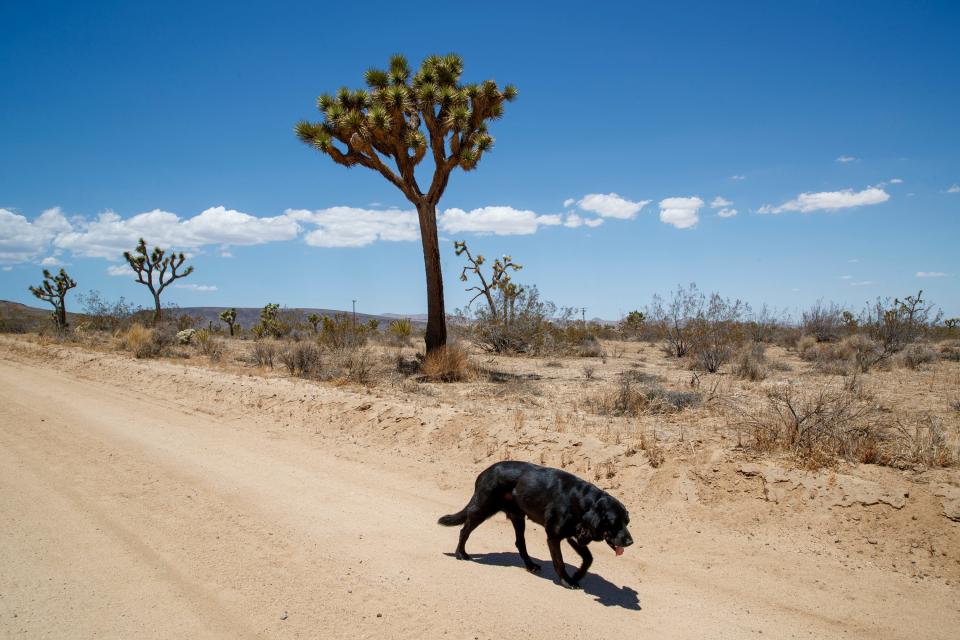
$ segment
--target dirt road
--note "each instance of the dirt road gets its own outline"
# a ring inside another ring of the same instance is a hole
[[[22,361],[0,358],[0,638],[107,638],[433,638],[748,638],[949,638],[960,628],[956,587],[924,583],[872,568],[852,571],[807,553],[779,550],[721,532],[671,531],[667,523],[648,517],[631,526],[637,544],[619,559],[605,547],[596,549],[597,560],[580,593],[557,587],[547,561],[539,578],[520,569],[508,523],[499,517],[480,528],[470,540],[477,562],[459,562],[450,557],[457,531],[436,526],[436,517],[460,508],[469,496],[474,469],[464,464],[399,458],[309,438],[310,430],[272,429],[230,413],[201,412],[179,399],[150,394]],[[532,526],[527,533],[532,556],[548,558],[541,529]]]

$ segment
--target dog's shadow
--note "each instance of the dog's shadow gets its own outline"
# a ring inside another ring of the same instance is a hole
[[[599,603],[607,607],[617,606],[630,610],[641,611],[638,592],[632,588],[627,586],[619,587],[600,576],[594,573],[588,573],[580,582],[583,591],[593,597]],[[522,561],[516,552],[495,552],[491,553],[471,553],[472,561],[480,564],[494,566],[524,568]],[[542,561],[532,558],[536,562],[542,566],[541,571],[532,575],[558,584],[558,578],[550,561]],[[577,567],[568,567],[568,571],[573,572]],[[451,558],[456,556],[452,553],[444,553]]]

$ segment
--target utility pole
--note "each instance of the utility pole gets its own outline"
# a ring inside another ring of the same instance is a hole
[[[356,325],[356,304],[357,300],[353,298],[352,303],[353,307],[352,308],[352,322],[354,331],[355,331]]]

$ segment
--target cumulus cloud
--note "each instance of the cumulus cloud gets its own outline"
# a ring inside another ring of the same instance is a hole
[[[796,211],[805,213],[823,210],[835,210],[854,207],[878,204],[888,201],[890,197],[881,187],[869,187],[861,191],[846,190],[830,192],[802,193],[794,199],[777,206],[765,205],[757,211],[762,214],[777,214],[787,211]]]
[[[577,228],[581,226],[585,226],[593,228],[600,226],[604,222],[603,218],[584,218],[575,213],[567,215],[564,224],[565,227],[572,228]]]
[[[61,263],[56,256],[49,256],[40,261],[40,266],[56,266],[61,264]]]
[[[412,241],[419,238],[419,225],[416,212],[412,210],[401,210],[397,209],[375,210],[350,207],[333,207],[314,211],[302,210],[286,210],[285,215],[296,221],[315,227],[304,236],[305,243],[312,246],[332,248],[337,247],[363,247],[378,241]]]
[[[181,284],[179,283],[172,286],[175,288],[198,292],[210,292],[218,290],[216,285],[209,285],[189,283],[185,283]]]
[[[835,159],[836,162],[841,163],[848,163],[853,162],[857,160],[857,158],[852,156],[846,155],[841,155]]]
[[[952,184],[945,192],[951,194],[960,193],[960,185],[956,184]]]
[[[728,218],[736,216],[738,212],[737,209],[731,208],[724,208],[717,212],[717,216],[724,218]]]
[[[943,272],[929,271],[916,271],[916,277],[921,278],[928,278],[945,277],[949,274]]]
[[[539,215],[529,210],[520,210],[507,206],[490,206],[472,210],[468,212],[457,208],[446,209],[438,220],[440,228],[449,233],[467,233],[505,235],[529,235],[535,233],[542,226],[554,226],[563,224],[563,218],[559,215]]]
[[[725,208],[730,206],[735,203],[720,196],[716,196],[710,203],[711,208]]]
[[[572,206],[576,203],[576,200],[572,198],[568,198],[563,201],[563,206],[564,208],[568,208]]]
[[[615,193],[608,194],[589,194],[575,202],[579,209],[599,215],[604,218],[633,219],[651,200],[632,201],[624,198]],[[571,206],[566,204],[569,200],[565,202],[565,206]]]
[[[122,264],[109,265],[106,270],[107,274],[114,277],[127,276],[135,277],[134,276],[132,269],[127,263]]]
[[[47,251],[49,244],[60,228],[69,228],[69,224],[58,209],[51,209],[46,211],[33,222],[21,215],[7,209],[0,208],[0,263],[14,263],[27,261],[35,259]]]
[[[670,224],[680,229],[691,228],[695,226],[699,221],[698,210],[704,206],[704,201],[698,197],[672,197],[660,201],[660,220],[666,224]]]

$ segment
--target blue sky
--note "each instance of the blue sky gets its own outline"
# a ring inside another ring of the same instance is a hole
[[[689,280],[732,297],[793,310],[825,297],[857,308],[875,296],[904,295],[921,287],[951,315],[960,315],[960,37],[960,5],[952,2],[622,3],[485,4],[438,8],[390,3],[98,3],[5,2],[0,9],[0,192],[0,298],[32,302],[26,286],[38,282],[42,264],[63,264],[85,289],[149,304],[149,295],[128,276],[109,275],[139,233],[190,252],[197,272],[164,297],[181,305],[348,307],[354,297],[364,312],[418,313],[426,309],[422,255],[406,200],[380,176],[362,168],[345,169],[297,141],[291,129],[300,118],[319,119],[314,98],[343,85],[362,87],[362,71],[401,51],[415,64],[426,54],[456,51],[465,59],[464,80],[515,83],[521,95],[491,127],[497,143],[473,173],[455,172],[440,207],[441,230],[448,308],[466,302],[451,241],[462,238],[486,256],[509,253],[525,267],[519,278],[561,305],[586,306],[588,315],[613,318]]]

